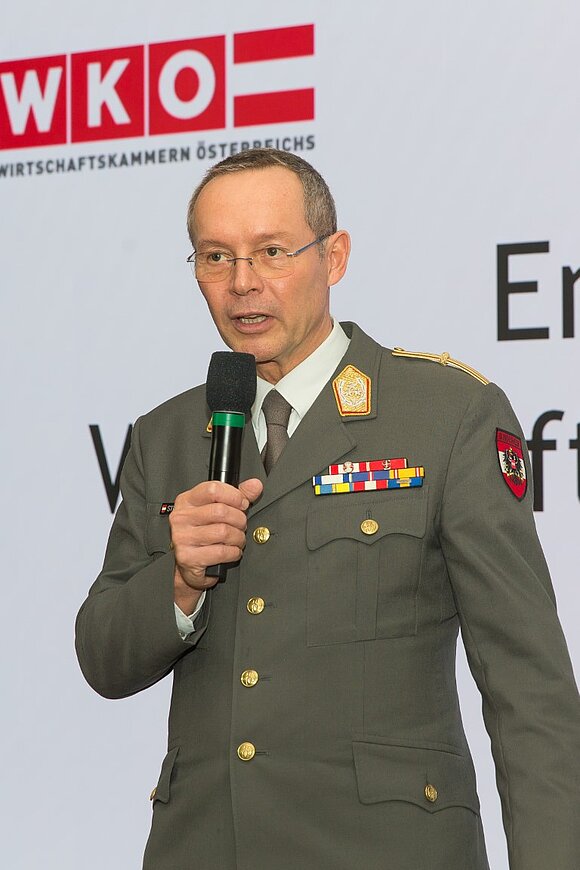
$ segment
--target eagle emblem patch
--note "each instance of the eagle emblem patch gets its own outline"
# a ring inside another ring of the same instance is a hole
[[[527,475],[521,439],[511,433],[496,428],[496,444],[500,469],[505,482],[515,497],[519,500],[523,499],[527,490]]]

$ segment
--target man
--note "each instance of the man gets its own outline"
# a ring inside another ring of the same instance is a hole
[[[146,870],[354,870],[419,870],[484,870],[487,866],[474,773],[459,714],[454,672],[456,638],[459,626],[482,698],[496,766],[512,870],[578,870],[580,859],[577,792],[580,739],[578,695],[556,612],[552,587],[535,531],[524,436],[500,389],[456,368],[383,349],[353,324],[334,324],[329,311],[329,290],[346,272],[350,243],[346,232],[337,230],[333,200],[321,176],[299,157],[272,150],[255,150],[229,158],[212,169],[191,198],[188,220],[197,279],[218,330],[229,348],[256,356],[259,383],[250,427],[245,428],[240,488],[206,481],[209,446],[203,386],[170,400],[137,422],[123,474],[123,500],[113,526],[103,569],[78,616],[77,649],[83,672],[95,690],[108,697],[127,697],[174,671],[168,750],[155,791],[153,821],[144,861]],[[205,575],[207,565],[230,563],[224,585]]]

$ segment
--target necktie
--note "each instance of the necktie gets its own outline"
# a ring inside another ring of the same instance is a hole
[[[275,390],[271,390],[264,399],[262,406],[267,426],[267,441],[262,454],[263,462],[267,475],[278,459],[289,438],[287,430],[289,418],[293,407],[286,401],[282,395]]]

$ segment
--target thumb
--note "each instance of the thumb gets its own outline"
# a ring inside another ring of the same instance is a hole
[[[243,493],[250,503],[254,502],[260,495],[263,489],[263,484],[258,478],[252,478],[242,482],[239,486],[239,490]]]

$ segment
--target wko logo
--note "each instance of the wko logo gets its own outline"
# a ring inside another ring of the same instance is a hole
[[[231,37],[220,35],[207,37],[0,63],[0,150],[195,131],[223,129],[231,106],[234,127],[313,120],[314,116],[314,88],[230,95],[226,83],[226,43]],[[314,55],[314,24],[289,27],[233,34],[233,66]]]

